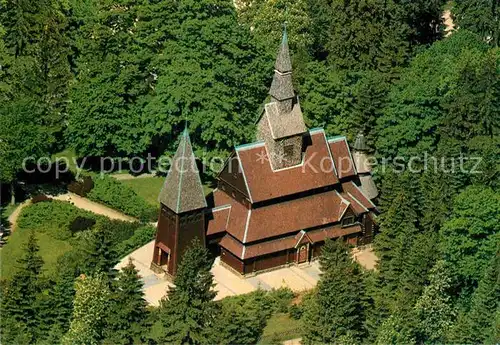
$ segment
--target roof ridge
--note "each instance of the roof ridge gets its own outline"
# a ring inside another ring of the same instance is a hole
[[[177,203],[176,212],[180,211],[181,193],[182,183],[184,171],[184,167],[185,159],[184,159],[186,148],[187,142],[188,139],[189,141],[189,135],[186,136],[187,128],[185,128],[182,135],[184,136],[183,150],[182,153],[181,157],[183,157],[179,180],[177,195]],[[187,140],[186,139],[187,136]]]

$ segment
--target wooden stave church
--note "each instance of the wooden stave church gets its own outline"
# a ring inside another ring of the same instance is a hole
[[[275,73],[270,91],[271,101],[265,105],[257,126],[257,142],[236,147],[217,177],[217,188],[205,198],[195,158],[187,129],[182,133],[179,146],[159,197],[161,207],[151,268],[158,273],[166,273],[167,277],[174,277],[183,253],[195,237],[220,256],[221,263],[240,275],[252,274],[292,264],[304,264],[318,257],[325,239],[342,237],[355,246],[371,243],[375,231],[377,210],[374,201],[378,194],[368,162],[368,150],[362,134],[357,136],[352,152],[345,137],[327,138],[323,129],[307,130],[303,118],[299,100],[292,83],[292,68],[287,39],[285,31],[275,66]]]

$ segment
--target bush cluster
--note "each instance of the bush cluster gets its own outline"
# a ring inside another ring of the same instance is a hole
[[[135,193],[130,187],[111,177],[104,175],[104,176],[94,178],[94,187],[87,195],[88,198],[92,200],[106,205],[138,219],[144,222],[156,221],[158,216],[158,209],[155,207],[149,204]]]
[[[117,244],[115,248],[116,253],[118,257],[123,257],[126,255],[143,246],[154,239],[156,232],[156,228],[152,226],[142,226],[136,230],[132,236],[125,240]]]
[[[54,200],[50,202],[39,202],[23,209],[18,220],[18,227],[21,229],[30,229],[39,232],[44,232],[56,239],[63,240],[68,240],[73,236],[73,232],[77,232],[82,229],[82,225],[75,224],[78,218],[85,219],[96,219],[96,215],[92,213],[76,208],[72,205],[62,201]]]
[[[68,190],[80,196],[85,197],[86,197],[88,193],[92,190],[94,186],[94,182],[90,176],[85,176],[80,180],[82,181],[75,181],[71,182],[68,186]]]
[[[28,229],[46,233],[53,238],[66,241],[77,242],[80,238],[75,234],[89,230],[105,231],[109,233],[112,240],[112,244],[119,258],[129,253],[153,240],[156,232],[156,228],[152,226],[146,226],[138,222],[132,222],[117,220],[113,220],[75,207],[69,203],[56,200],[50,202],[39,202],[23,209],[18,221],[18,225],[20,229]]]

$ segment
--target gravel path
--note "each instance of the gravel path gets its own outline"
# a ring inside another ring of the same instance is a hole
[[[63,201],[69,202],[74,205],[74,206],[91,212],[109,217],[110,219],[114,219],[132,222],[138,221],[138,220],[106,206],[89,200],[73,193],[68,193],[56,196],[52,196],[53,199]]]

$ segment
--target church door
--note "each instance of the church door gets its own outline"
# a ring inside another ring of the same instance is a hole
[[[298,252],[298,263],[304,263],[308,261],[308,259],[309,245],[307,244],[299,247]]]

